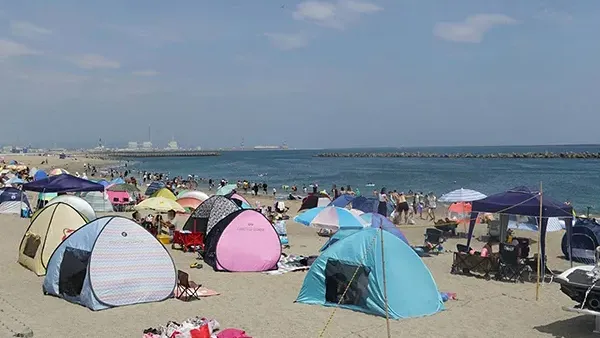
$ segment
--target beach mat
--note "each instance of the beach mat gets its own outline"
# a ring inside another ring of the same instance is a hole
[[[284,274],[289,272],[300,271],[305,271],[310,269],[310,266],[306,266],[305,264],[301,263],[301,261],[307,259],[303,256],[288,255],[282,255],[280,260],[278,263],[278,270],[266,271],[262,273],[273,275],[279,275]]]

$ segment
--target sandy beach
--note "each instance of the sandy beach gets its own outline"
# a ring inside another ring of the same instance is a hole
[[[0,247],[0,308],[6,315],[0,317],[0,338],[13,336],[8,327],[18,331],[28,326],[34,333],[34,337],[140,337],[143,329],[158,326],[170,320],[180,321],[193,316],[202,316],[219,320],[222,328],[233,327],[244,329],[253,337],[318,337],[332,313],[334,308],[293,303],[307,272],[294,272],[274,276],[261,273],[218,273],[206,266],[202,269],[192,269],[188,266],[195,261],[196,255],[168,248],[178,268],[189,273],[191,279],[210,289],[220,292],[220,295],[190,302],[171,299],[163,302],[123,307],[96,312],[61,299],[43,295],[41,288],[43,277],[37,277],[16,262],[19,243],[27,227],[29,220],[10,215],[0,215],[0,222],[3,226]],[[578,316],[562,311],[561,306],[575,305],[559,289],[558,284],[545,284],[540,289],[540,300],[535,302],[535,284],[486,281],[480,278],[450,274],[453,253],[445,252],[437,256],[422,258],[433,274],[440,291],[456,292],[459,299],[446,302],[446,310],[433,316],[391,322],[392,337],[440,336],[445,337],[498,337],[515,336],[538,337],[593,337],[592,330],[594,325],[592,317]],[[386,337],[386,319],[347,310],[338,309],[322,337]],[[287,224],[290,247],[285,253],[307,255],[316,254],[326,239],[317,235],[315,230],[288,220]],[[547,242],[549,265],[554,270],[565,270],[570,264],[561,257],[560,244],[562,232],[548,233]],[[48,166],[83,172],[83,163],[91,163],[100,167],[111,163],[93,159],[61,160],[51,158]],[[416,225],[400,227],[413,245],[422,245],[424,229],[431,223],[419,220]],[[40,164],[40,157],[30,156],[5,157],[6,161],[13,159],[32,165]],[[248,197],[250,203],[272,204],[272,199],[266,197]],[[464,239],[450,239],[443,247],[452,251],[457,243],[465,243]],[[299,207],[299,201],[285,202],[290,208],[290,216],[294,216]],[[476,228],[476,236],[486,232],[485,225]],[[520,234],[536,239],[536,233]],[[483,243],[475,241],[474,248],[481,248]],[[537,248],[534,244],[531,251],[536,252]]]

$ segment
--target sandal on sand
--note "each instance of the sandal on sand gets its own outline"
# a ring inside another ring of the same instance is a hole
[[[195,262],[191,264],[190,263],[190,268],[196,268],[200,269],[204,266],[201,263]]]

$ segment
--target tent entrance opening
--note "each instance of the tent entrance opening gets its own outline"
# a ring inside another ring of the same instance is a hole
[[[370,269],[366,266],[349,264],[336,260],[328,259],[325,270],[325,285],[326,291],[325,298],[328,303],[352,305],[365,307],[368,296],[368,290]]]
[[[59,284],[59,293],[69,296],[76,297],[80,295],[87,272],[88,265],[90,260],[91,252],[70,247],[66,247],[60,267]]]

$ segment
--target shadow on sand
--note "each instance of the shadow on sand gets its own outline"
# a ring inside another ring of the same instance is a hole
[[[597,337],[600,335],[593,333],[595,325],[594,322],[595,318],[593,316],[581,315],[569,319],[557,321],[549,324],[533,327],[538,331],[542,333],[550,334],[554,337],[563,337],[567,338],[574,337],[582,338],[589,337]]]

